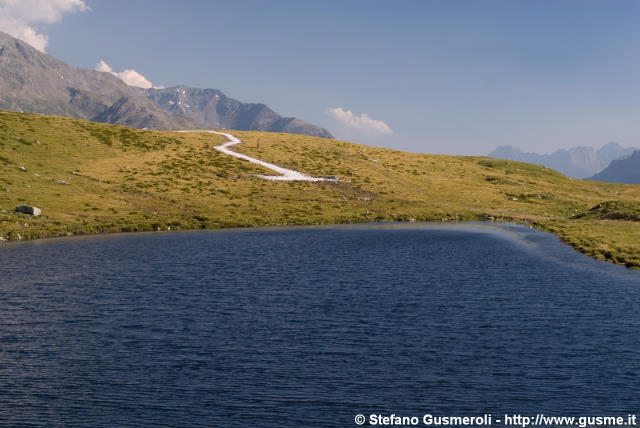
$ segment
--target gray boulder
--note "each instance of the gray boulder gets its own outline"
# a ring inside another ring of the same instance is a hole
[[[15,208],[15,211],[36,216],[42,215],[41,214],[41,209],[33,206],[22,205]]]

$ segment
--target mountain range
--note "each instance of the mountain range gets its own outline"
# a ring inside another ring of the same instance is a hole
[[[602,171],[590,178],[593,180],[618,183],[635,184],[640,184],[640,150],[636,150],[630,155],[626,157],[612,161],[610,165]]]
[[[142,90],[145,96],[167,112],[173,113],[216,128],[294,133],[327,138],[334,138],[328,130],[318,127],[298,118],[281,116],[264,104],[250,103],[244,103],[228,97],[219,90],[211,89],[204,89],[182,86],[158,89],[154,88]]]
[[[153,89],[145,90],[127,85],[117,77],[109,73],[92,70],[76,69],[53,57],[37,50],[26,43],[0,32],[0,109],[14,111],[65,116],[106,123],[124,125],[136,128],[163,129],[226,128],[233,129],[296,133],[331,138],[330,132],[300,119],[282,117],[263,104],[244,103],[228,97],[218,90],[190,88],[182,86],[165,89]]]
[[[592,147],[581,146],[568,149],[563,149],[557,150],[550,154],[541,154],[526,152],[512,146],[500,146],[493,151],[488,156],[496,158],[518,161],[542,165],[555,170],[573,178],[587,178],[593,176],[607,167],[613,161],[628,156],[637,149],[630,147],[626,148],[615,142],[611,142],[597,150]]]

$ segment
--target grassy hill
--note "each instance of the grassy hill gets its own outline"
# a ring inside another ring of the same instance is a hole
[[[458,221],[467,220],[524,221],[555,234],[580,251],[591,256],[640,268],[640,224],[638,217],[640,186],[604,183],[573,179],[541,166],[487,158],[416,154],[325,139],[289,134],[231,131],[246,143],[235,147],[237,151],[316,176],[336,175],[342,180],[338,183],[272,182],[252,176],[271,172],[211,149],[225,138],[214,134],[147,131],[52,116],[0,112],[0,237],[6,239],[26,239],[50,236],[105,232],[380,221]],[[42,216],[38,217],[12,212],[21,203],[42,208]]]

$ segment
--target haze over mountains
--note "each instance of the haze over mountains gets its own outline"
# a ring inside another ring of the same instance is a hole
[[[542,165],[555,170],[573,178],[588,178],[593,176],[604,169],[613,161],[630,155],[636,148],[628,147],[626,148],[615,142],[611,142],[597,150],[592,147],[581,146],[568,149],[561,149],[549,154],[541,154],[526,152],[512,146],[501,146],[497,148],[487,156],[497,158],[525,162]]]
[[[610,165],[602,171],[595,175],[590,179],[601,181],[631,184],[640,184],[640,150],[637,150],[630,155],[621,159],[612,161]]]
[[[0,109],[45,114],[51,114],[140,128],[177,130],[213,127],[234,129],[297,133],[332,138],[328,131],[297,118],[284,118],[263,104],[243,103],[227,97],[219,90],[182,87],[144,90],[126,85],[123,81],[109,73],[92,70],[76,69],[49,55],[37,50],[26,43],[0,32]]]

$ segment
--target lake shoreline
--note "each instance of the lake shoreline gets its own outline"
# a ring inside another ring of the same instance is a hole
[[[476,221],[523,222],[553,234],[578,251],[593,258],[640,269],[640,187],[572,179],[542,166],[482,157],[417,154],[298,135],[250,131],[233,131],[234,138],[247,143],[232,146],[237,160],[214,148],[226,145],[224,136],[210,133],[145,131],[59,117],[0,112],[11,138],[3,141],[5,151],[10,154],[0,184],[0,240],[21,240],[59,236],[164,230],[191,230],[247,227],[425,221],[446,222]],[[250,163],[247,158],[290,171],[288,178],[295,178],[293,172],[324,181],[278,181],[266,178],[264,164]],[[40,217],[13,212],[21,204],[42,209]]]
[[[60,233],[56,231],[42,231],[36,236],[24,236],[18,235],[18,239],[9,237],[0,241],[0,249],[16,243],[36,241],[45,241],[63,239],[72,239],[135,234],[150,234],[210,231],[235,231],[299,229],[313,228],[324,229],[343,227],[347,228],[353,227],[390,226],[397,227],[401,226],[414,227],[418,226],[440,228],[455,228],[472,226],[492,228],[496,230],[509,231],[503,225],[520,225],[553,235],[561,242],[587,257],[636,270],[640,270],[640,266],[625,259],[612,260],[594,253],[587,248],[577,245],[571,234],[563,233],[563,230],[547,223],[540,222],[516,221],[505,219],[501,221],[471,220],[447,220],[437,221],[405,221],[371,222],[318,223],[300,224],[270,224],[266,225],[254,224],[219,225],[214,227],[184,227],[150,228],[143,225],[133,226],[124,230],[103,230],[88,232],[77,231]],[[49,234],[45,232],[54,232]]]

